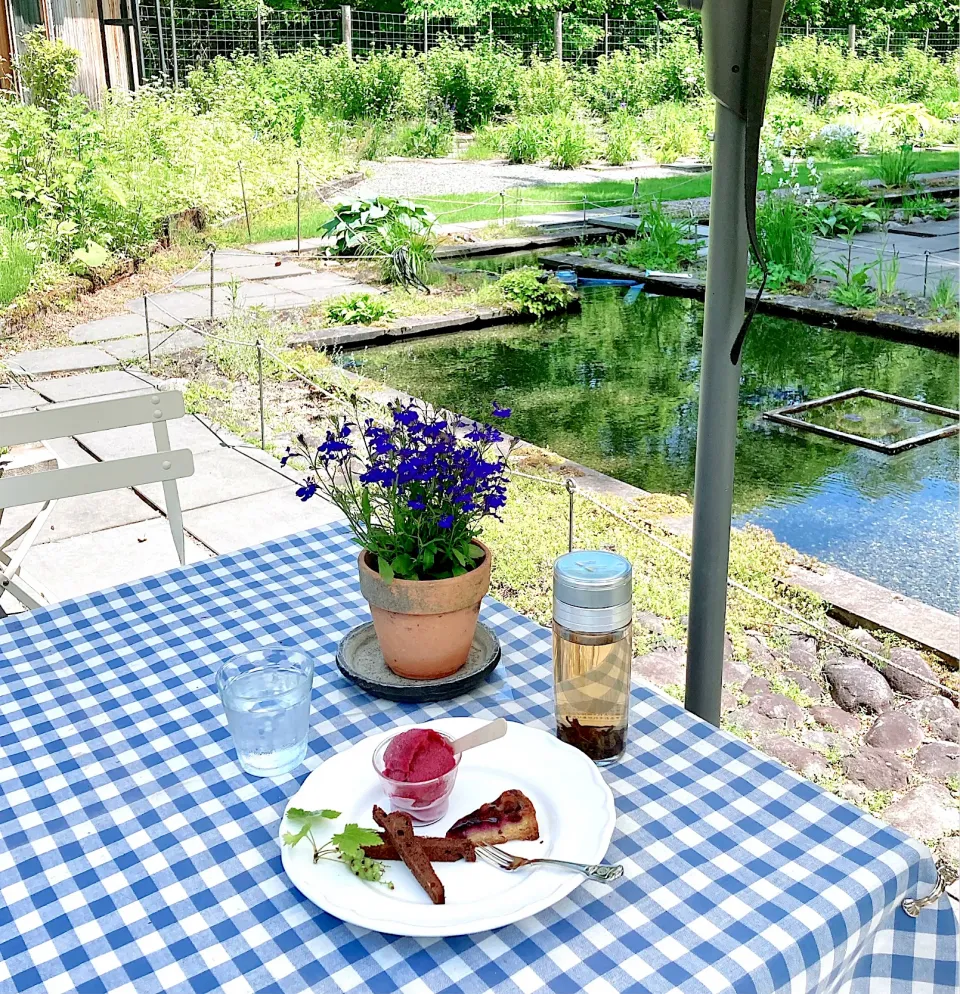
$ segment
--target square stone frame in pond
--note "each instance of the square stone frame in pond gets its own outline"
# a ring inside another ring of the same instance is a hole
[[[891,455],[943,438],[958,434],[960,430],[960,412],[954,410],[864,388],[855,388],[825,397],[765,412],[763,417],[789,426],[860,446]],[[865,397],[954,419],[957,423],[892,443],[885,443],[803,420],[795,415],[814,408],[821,407],[859,396]]]

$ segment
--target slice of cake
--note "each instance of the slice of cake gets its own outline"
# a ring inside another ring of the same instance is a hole
[[[382,829],[387,842],[394,847],[405,864],[435,905],[445,904],[445,894],[443,885],[436,873],[419,839],[415,836],[411,819],[408,814],[401,812],[386,813],[378,806],[373,807],[373,818]]]
[[[534,805],[521,790],[512,789],[503,792],[495,801],[484,804],[474,811],[458,820],[446,833],[448,839],[466,839],[475,846],[500,844],[510,841],[531,841],[539,838],[539,829]]]

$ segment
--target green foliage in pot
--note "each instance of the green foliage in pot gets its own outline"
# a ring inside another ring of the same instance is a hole
[[[333,420],[324,440],[317,444],[300,435],[281,461],[285,465],[291,460],[306,467],[306,479],[296,493],[304,502],[319,494],[342,510],[362,547],[371,554],[381,576],[388,584],[395,578],[407,580],[434,580],[458,576],[472,570],[484,553],[475,543],[484,517],[497,517],[506,500],[507,472],[506,438],[498,427],[469,422],[417,402],[397,403],[389,405],[383,421],[363,416],[356,405],[351,415]],[[493,405],[492,416],[501,420],[510,416],[510,410]]]

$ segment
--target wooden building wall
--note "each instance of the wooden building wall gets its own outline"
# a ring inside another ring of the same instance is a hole
[[[94,106],[100,106],[107,83],[107,75],[104,70],[103,44],[100,35],[97,0],[48,0],[50,33],[81,53],[76,90],[86,96]],[[109,25],[105,27],[110,84],[113,88],[132,89],[137,85],[137,64],[135,48],[132,57],[134,80],[129,78],[123,40],[124,28]],[[120,17],[120,0],[102,0],[104,17],[108,19]]]

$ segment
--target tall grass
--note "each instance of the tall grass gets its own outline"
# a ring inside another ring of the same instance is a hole
[[[6,228],[0,227],[0,307],[5,306],[28,289],[38,263],[37,254],[28,247],[23,236]]]

